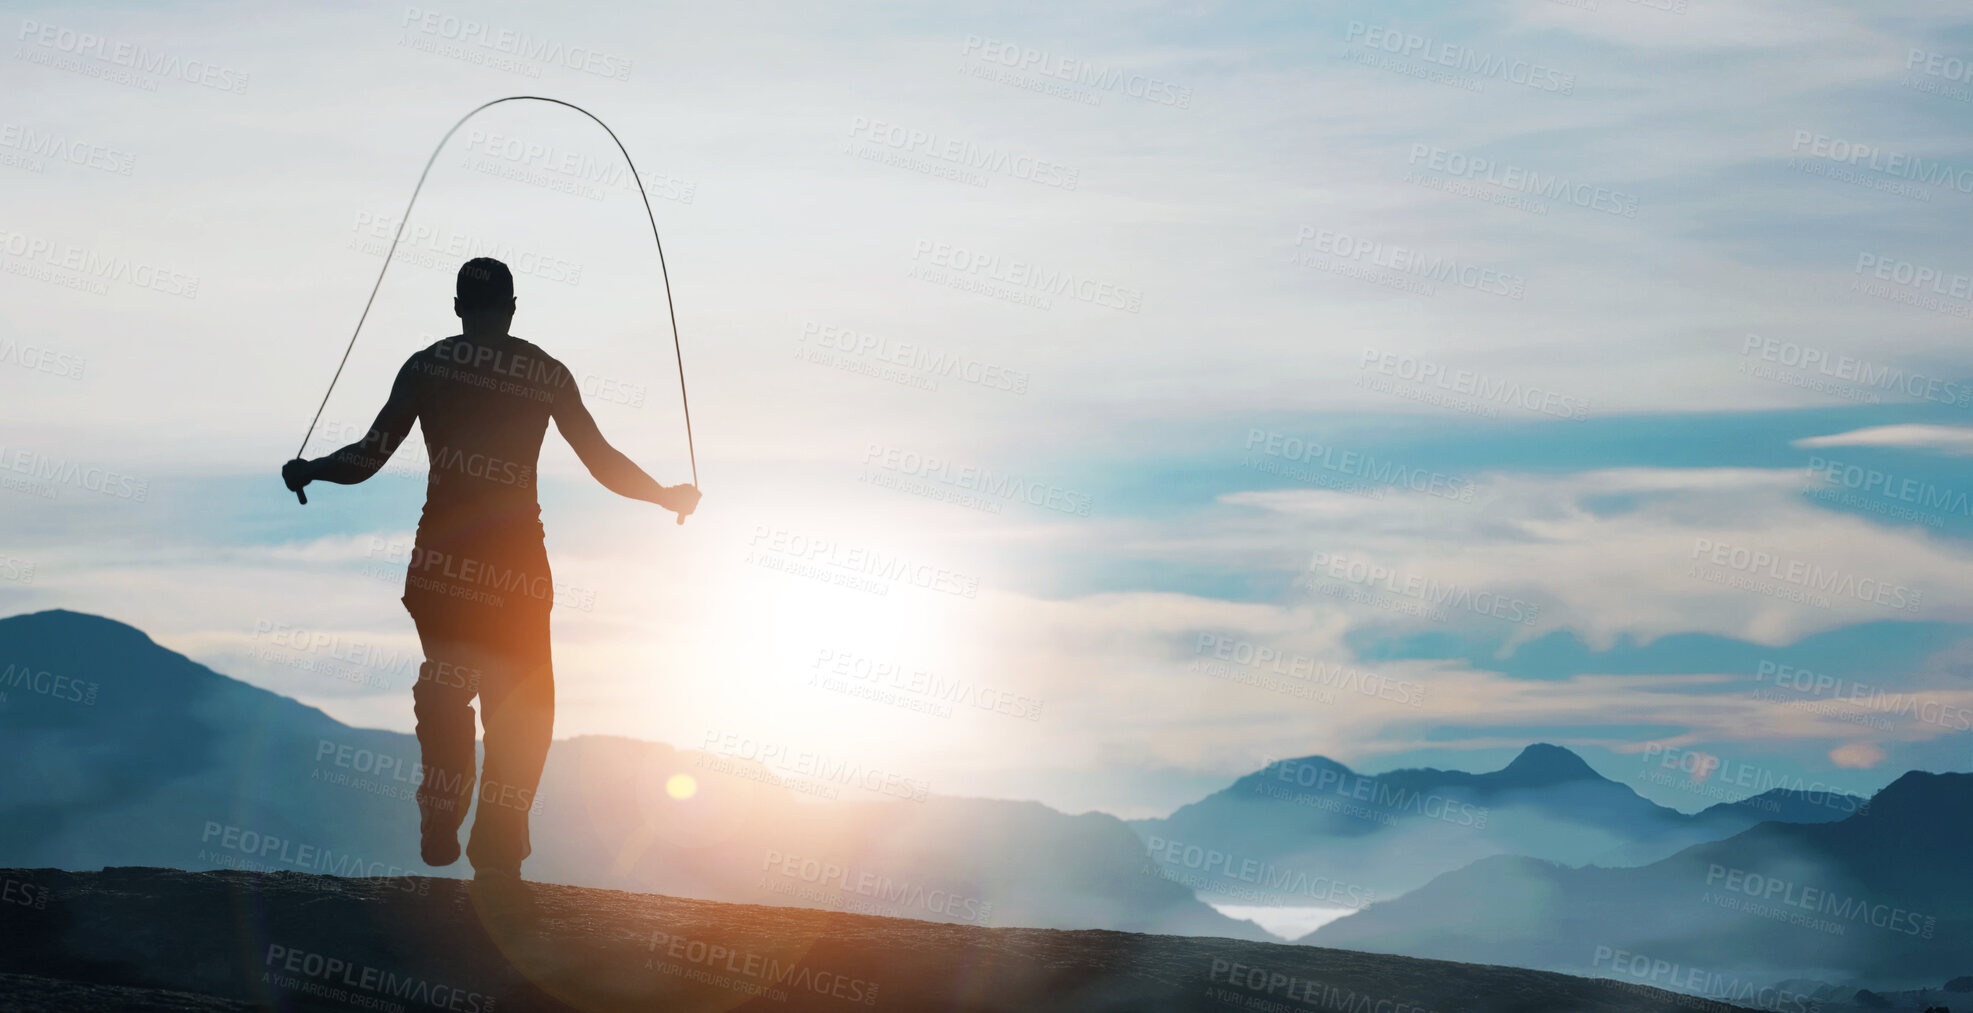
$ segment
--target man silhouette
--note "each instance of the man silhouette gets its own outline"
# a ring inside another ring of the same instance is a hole
[[[701,495],[692,485],[662,486],[603,439],[566,367],[536,345],[508,333],[516,307],[510,270],[498,260],[480,257],[461,265],[454,304],[463,333],[436,342],[411,356],[399,370],[387,402],[362,440],[314,461],[296,458],[281,469],[287,488],[298,492],[312,480],[355,485],[379,471],[416,421],[421,423],[430,463],[426,501],[412,550],[402,601],[414,620],[426,659],[414,689],[414,710],[425,775],[418,789],[422,858],[432,866],[449,865],[459,857],[458,831],[475,794],[474,697],[478,696],[486,739],[476,814],[466,853],[475,871],[475,896],[491,894],[524,906],[519,867],[530,852],[528,821],[551,738],[554,700],[549,631],[554,593],[536,495],[536,464],[550,418],[592,475],[617,494],[662,505],[683,518],[694,510]]]

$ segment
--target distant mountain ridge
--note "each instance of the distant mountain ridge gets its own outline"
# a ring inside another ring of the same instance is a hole
[[[1762,819],[1834,819],[1845,814],[1830,801],[1779,790],[1689,815],[1652,804],[1558,745],[1534,743],[1499,770],[1477,773],[1420,768],[1367,776],[1320,755],[1276,762],[1160,820],[1121,821],[1098,812],[1070,816],[1032,802],[942,798],[814,803],[813,786],[745,759],[614,737],[584,736],[555,742],[537,803],[532,879],[733,902],[849,911],[984,927],[1087,928],[1266,940],[1267,932],[1204,904],[1357,908],[1334,939],[1387,952],[1465,954],[1400,893],[1452,884],[1504,911],[1519,890],[1560,891],[1572,877],[1612,871],[1562,868],[1625,854],[1645,863],[1747,831]],[[0,715],[0,865],[79,867],[137,865],[393,876],[429,872],[416,858],[416,742],[405,734],[344,726],[318,710],[216,673],[112,620],[60,610],[0,619],[0,661],[13,667]],[[1485,961],[1599,974],[1569,952],[1557,954],[1475,916],[1448,929],[1455,936],[1483,930],[1499,945]],[[1909,805],[1889,790],[1868,811],[1895,818]],[[666,781],[683,772],[698,783],[690,799],[673,798]],[[1570,924],[1571,947],[1593,927]],[[1648,890],[1628,899],[1643,906],[1658,901]]]
[[[443,870],[427,869],[417,855],[418,748],[407,734],[345,726],[316,709],[221,675],[157,644],[129,625],[63,609],[0,619],[0,661],[16,671],[0,712],[0,865],[88,868],[129,865],[367,875],[470,874],[464,862]],[[1257,926],[1219,914],[1181,885],[1150,873],[1142,844],[1122,821],[1099,813],[1069,816],[1036,803],[927,797],[908,800],[809,802],[791,776],[748,760],[633,740],[593,736],[555,741],[534,807],[533,854],[526,867],[531,879],[749,903],[838,909],[974,925],[1090,928],[1267,939]],[[690,798],[674,798],[665,785],[675,773],[696,779]]]
[[[1641,868],[1572,868],[1528,858],[1498,856],[1440,876],[1423,888],[1322,927],[1302,940],[1308,943],[1581,973],[1609,973],[1608,955],[1618,950],[1722,980],[1747,982],[1795,977],[1872,983],[1873,988],[1921,988],[1973,972],[1973,869],[1965,850],[1973,835],[1973,774],[1912,771],[1877,793],[1865,809],[1845,820],[1815,824],[1765,822],[1723,840],[1696,845]]]
[[[1818,795],[1782,789],[1688,815],[1650,801],[1627,786],[1606,778],[1566,747],[1536,742],[1498,771],[1478,773],[1415,767],[1368,776],[1322,755],[1277,761],[1162,819],[1130,821],[1167,871],[1210,899],[1250,903],[1358,908],[1421,886],[1437,875],[1495,855],[1527,856],[1569,865],[1634,865],[1656,860],[1693,844],[1724,838],[1768,819],[1820,822],[1844,818],[1866,803],[1850,795]],[[1313,891],[1274,885],[1319,883]]]

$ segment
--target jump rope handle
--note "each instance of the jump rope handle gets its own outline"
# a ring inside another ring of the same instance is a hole
[[[306,505],[308,501],[304,490],[296,490],[296,494],[299,502],[302,505]]]

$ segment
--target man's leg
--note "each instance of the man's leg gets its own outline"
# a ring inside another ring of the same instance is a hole
[[[518,876],[522,861],[530,854],[529,820],[552,735],[554,698],[548,615],[545,609],[530,609],[510,617],[500,625],[498,662],[491,661],[481,688],[481,714],[484,727],[484,760],[476,813],[467,852],[478,876]]]
[[[421,854],[427,865],[449,865],[460,856],[457,835],[472,800],[475,777],[475,714],[470,702],[478,690],[479,674],[473,649],[441,615],[413,613],[426,659],[413,690],[416,733],[420,745],[423,776],[416,794],[420,815]]]

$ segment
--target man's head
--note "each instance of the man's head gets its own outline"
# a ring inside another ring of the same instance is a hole
[[[470,330],[494,326],[504,333],[510,324],[515,311],[515,304],[512,275],[508,267],[496,259],[481,257],[464,262],[459,270],[456,283],[455,312]]]

